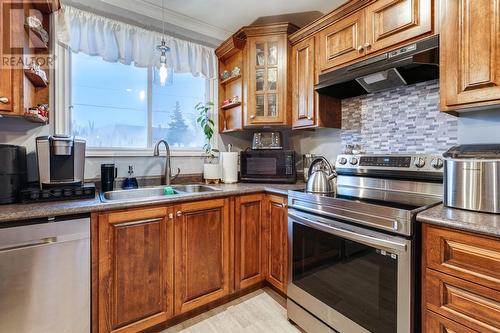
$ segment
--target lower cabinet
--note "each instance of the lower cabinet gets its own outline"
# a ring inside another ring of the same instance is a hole
[[[253,286],[265,280],[265,273],[267,261],[266,226],[266,214],[264,201],[265,197],[262,193],[252,195],[240,196],[235,199],[235,243],[234,247],[235,261],[235,288],[238,290]]]
[[[130,333],[143,331],[164,323],[169,319],[225,297],[236,291],[255,286],[266,280],[281,292],[286,293],[288,262],[287,217],[287,197],[261,194],[252,194],[229,198],[213,199],[162,206],[113,211],[93,215],[92,242],[92,332]]]
[[[499,239],[423,224],[423,245],[422,308],[424,328],[424,332],[500,332],[500,243]]]
[[[175,303],[175,315],[180,314],[219,299],[229,294],[230,290],[229,278],[230,244],[230,209],[229,199],[217,199],[197,202],[185,203],[176,206],[175,231],[174,271],[175,275],[174,293]]]
[[[268,239],[268,260],[267,281],[275,287],[286,294],[288,279],[288,236],[287,227],[288,223],[287,216],[287,198],[285,197],[273,195],[268,195],[266,202],[267,207],[269,228]]]
[[[163,322],[170,318],[173,314],[173,224],[171,208],[162,207],[113,212],[99,215],[98,226],[98,301],[98,332],[138,332]]]

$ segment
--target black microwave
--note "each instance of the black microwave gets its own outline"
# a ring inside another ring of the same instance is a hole
[[[292,150],[248,150],[240,153],[240,178],[242,182],[269,183],[295,183],[297,179],[295,163],[295,152]]]

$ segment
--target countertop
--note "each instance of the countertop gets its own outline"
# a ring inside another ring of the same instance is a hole
[[[24,204],[0,205],[0,223],[10,221],[38,218],[106,211],[106,210],[121,209],[162,204],[166,204],[223,197],[237,195],[264,192],[282,195],[287,195],[288,190],[302,189],[306,187],[304,183],[290,184],[261,184],[237,183],[233,184],[209,185],[212,187],[220,188],[220,191],[207,192],[201,193],[190,193],[167,196],[160,199],[151,200],[120,202],[102,202],[97,194],[94,199],[60,201]]]
[[[496,237],[500,237],[500,214],[495,214],[483,213],[445,207],[445,206],[441,204],[417,214],[417,221],[432,224],[439,226],[450,228]]]

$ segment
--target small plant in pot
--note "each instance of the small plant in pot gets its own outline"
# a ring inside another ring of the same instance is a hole
[[[199,117],[197,118],[197,122],[200,126],[206,139],[206,142],[203,148],[206,154],[205,159],[203,177],[206,183],[218,183],[220,178],[220,167],[217,155],[220,151],[212,147],[212,139],[214,134],[215,124],[211,117],[211,113],[214,104],[211,102],[203,103],[199,102],[194,108],[199,112]]]

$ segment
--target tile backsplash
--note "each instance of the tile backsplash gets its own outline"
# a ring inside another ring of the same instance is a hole
[[[458,142],[458,121],[456,117],[439,112],[439,80],[435,80],[348,99],[342,100],[342,126],[341,137],[342,145],[359,143],[367,153],[426,153],[430,154],[443,152]]]

